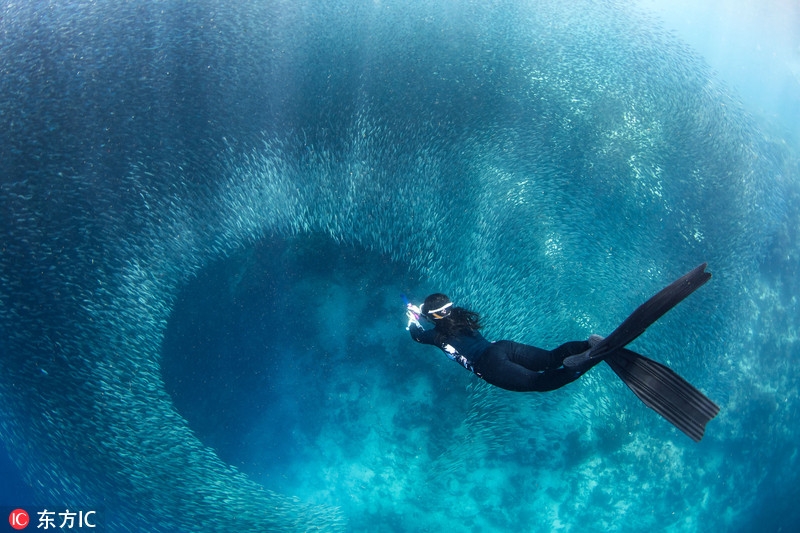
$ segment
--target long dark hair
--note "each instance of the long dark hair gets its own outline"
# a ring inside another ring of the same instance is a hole
[[[435,326],[437,333],[447,336],[452,336],[483,328],[480,315],[476,312],[460,307],[449,307],[449,313],[442,318],[432,320]],[[422,307],[424,313],[432,308],[437,309],[446,303],[450,303],[450,299],[445,295],[440,293],[436,293],[428,296],[425,300]]]
[[[480,315],[476,312],[459,307],[453,307],[451,312],[447,317],[435,321],[435,329],[445,335],[450,336],[466,332],[470,330],[478,330],[482,328],[481,319]]]

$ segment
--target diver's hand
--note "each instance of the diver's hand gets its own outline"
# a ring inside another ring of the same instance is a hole
[[[409,303],[407,306],[407,313],[408,323],[406,329],[409,330],[412,324],[416,325],[417,327],[421,327],[419,320],[419,316],[421,312],[420,308],[414,305]]]

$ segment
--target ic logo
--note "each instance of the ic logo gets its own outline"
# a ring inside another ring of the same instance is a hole
[[[12,528],[16,530],[20,530],[26,528],[29,524],[30,521],[28,513],[24,510],[20,509],[15,509],[9,516],[9,522]]]

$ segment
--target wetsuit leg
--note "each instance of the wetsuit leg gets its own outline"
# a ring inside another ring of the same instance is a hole
[[[581,341],[566,343],[551,351],[509,341],[500,341],[495,343],[483,353],[475,364],[475,371],[488,383],[512,391],[550,391],[561,387],[577,379],[590,368],[596,365],[599,361],[591,360],[577,368],[564,368],[561,364],[563,358],[588,349],[588,343]]]
[[[558,365],[561,366],[564,359],[570,356],[582,353],[591,348],[589,341],[571,341],[561,345],[551,352],[558,361]],[[590,368],[595,365],[592,365],[587,368]]]
[[[553,350],[545,350],[537,347],[509,341],[499,341],[498,343],[507,353],[510,360],[530,370],[539,371],[556,369],[562,366],[565,358],[586,352],[591,346],[588,341],[573,341],[565,343]],[[591,364],[588,368],[595,365]]]
[[[511,341],[499,341],[494,344],[505,352],[508,360],[529,370],[536,371],[542,371],[561,367],[564,357],[573,353],[570,353],[561,357],[558,349],[551,351],[532,346]]]

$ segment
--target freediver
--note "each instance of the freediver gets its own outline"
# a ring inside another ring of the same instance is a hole
[[[624,348],[668,311],[711,278],[704,263],[666,287],[639,307],[606,338],[593,334],[588,340],[566,342],[552,351],[507,340],[489,342],[479,332],[482,326],[479,313],[455,306],[445,294],[437,293],[428,296],[420,307],[407,303],[408,329],[414,341],[439,347],[447,356],[488,383],[507,390],[521,392],[554,390],[574,381],[600,362],[606,361],[612,369],[641,400],[694,440],[699,441],[704,433],[706,423],[718,413],[720,408],[670,368]],[[420,317],[429,321],[435,327],[425,330],[419,322]]]

